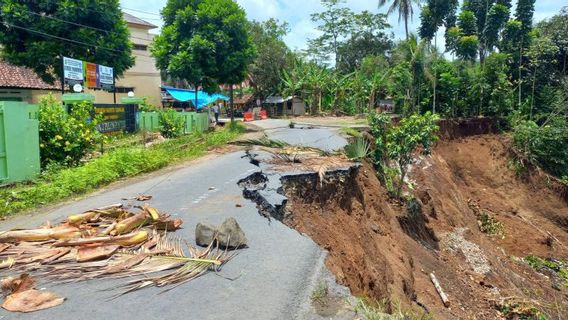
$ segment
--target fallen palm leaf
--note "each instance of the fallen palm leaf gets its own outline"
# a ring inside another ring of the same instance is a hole
[[[19,279],[10,278],[2,281],[2,289],[11,291],[2,305],[3,308],[12,312],[31,312],[49,308],[62,304],[65,299],[60,297],[53,293],[45,291],[39,291],[33,288],[33,280],[26,274],[22,274]]]
[[[147,201],[152,199],[152,196],[150,195],[138,195],[138,196],[131,198],[124,198],[121,200],[130,200],[143,201]]]
[[[113,254],[119,249],[119,245],[104,245],[100,246],[88,246],[82,247],[77,250],[77,261],[80,262],[90,261],[108,258]]]
[[[0,269],[9,268],[10,268],[14,265],[15,261],[16,260],[11,257],[8,258],[0,262]]]
[[[72,239],[81,237],[82,233],[81,229],[80,229],[75,226],[66,224],[48,229],[19,230],[7,231],[0,233],[0,242],[10,242],[33,241],[42,241],[66,239]]]

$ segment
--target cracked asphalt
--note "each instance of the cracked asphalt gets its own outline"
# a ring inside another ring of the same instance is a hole
[[[314,313],[310,303],[310,296],[322,277],[331,278],[324,265],[325,253],[310,239],[274,220],[270,221],[259,215],[256,205],[242,197],[242,190],[236,182],[262,169],[250,164],[244,153],[239,151],[187,163],[183,166],[163,170],[146,176],[125,181],[80,200],[65,204],[50,210],[14,217],[0,223],[0,230],[15,228],[35,228],[47,221],[54,223],[64,220],[66,216],[94,208],[120,202],[134,204],[120,199],[146,193],[153,196],[149,204],[184,220],[183,229],[176,231],[177,235],[194,244],[194,227],[200,221],[219,224],[227,217],[235,217],[245,232],[249,242],[249,247],[241,250],[237,256],[226,264],[220,274],[211,273],[162,294],[163,288],[149,288],[109,300],[117,291],[106,291],[117,287],[126,281],[104,279],[59,285],[39,281],[37,288],[45,288],[66,298],[66,302],[57,307],[28,314],[10,313],[0,308],[0,319],[220,319],[323,319]],[[340,147],[344,140],[334,130],[326,129],[305,129],[285,129],[278,120],[266,120],[255,124],[266,129],[269,137],[281,139],[294,144],[298,143],[326,148]]]

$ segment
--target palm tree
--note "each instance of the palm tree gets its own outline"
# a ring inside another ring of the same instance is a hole
[[[406,39],[408,40],[409,36],[408,27],[408,23],[409,19],[412,20],[414,11],[413,6],[415,4],[419,6],[420,4],[420,0],[392,0],[392,3],[388,10],[387,14],[390,15],[397,10],[399,13],[399,22],[404,18],[405,25]],[[390,0],[379,0],[379,7],[384,6]]]

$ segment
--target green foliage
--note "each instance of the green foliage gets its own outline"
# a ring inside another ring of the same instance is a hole
[[[353,142],[349,143],[345,148],[345,153],[348,159],[357,161],[365,158],[369,155],[370,149],[370,144],[365,137],[356,137]]]
[[[350,127],[344,127],[340,129],[341,132],[349,136],[354,137],[361,137],[362,135],[362,133],[358,130],[354,128]]]
[[[156,60],[157,66],[168,73],[173,78],[187,81],[195,86],[202,84],[207,91],[216,91],[218,83],[232,84],[239,83],[246,77],[246,69],[254,57],[254,48],[247,30],[249,26],[244,10],[231,0],[214,0],[180,1],[169,0],[162,13],[165,24],[160,35],[156,36],[152,48],[152,53]]]
[[[0,205],[0,216],[4,216],[50,204],[63,200],[67,198],[89,192],[122,178],[156,170],[169,164],[198,157],[208,150],[208,148],[224,144],[236,138],[240,133],[227,130],[223,130],[203,135],[187,135],[145,148],[141,146],[127,146],[110,151],[78,167],[67,168],[60,165],[50,165],[37,180],[31,183],[21,184],[0,189],[0,199],[4,199]]]
[[[66,1],[43,0],[29,1],[5,0],[0,3],[0,45],[2,49],[2,59],[17,65],[22,65],[33,69],[43,80],[52,83],[61,77],[62,56],[70,57],[113,67],[115,77],[121,76],[123,72],[134,65],[127,25],[123,18],[118,0]]]
[[[396,11],[398,11],[399,16],[398,18],[399,22],[403,19],[405,24],[405,29],[406,39],[408,40],[409,36],[408,23],[409,20],[412,20],[414,13],[414,5],[420,7],[420,0],[379,0],[379,7],[383,6],[389,2],[392,2],[387,12],[388,15],[390,15]]]
[[[251,26],[251,38],[256,48],[257,56],[249,67],[249,75],[254,86],[255,94],[263,98],[276,93],[281,84],[282,72],[293,64],[291,52],[282,39],[288,33],[289,28],[287,23],[280,23],[276,20],[270,19],[263,22],[252,21]]]
[[[504,225],[496,219],[488,214],[486,211],[482,211],[477,218],[480,230],[484,233],[491,235],[504,235]]]
[[[159,112],[160,134],[165,138],[175,138],[179,137],[183,134],[184,126],[184,121],[182,117],[180,117],[177,111],[173,109],[165,109]]]
[[[398,125],[391,128],[387,135],[386,151],[388,158],[396,162],[400,173],[400,179],[398,187],[397,194],[400,197],[408,167],[412,162],[414,158],[414,154],[420,147],[422,154],[429,154],[431,145],[437,140],[436,132],[440,129],[436,123],[439,117],[428,112],[423,115],[413,115],[402,119]]]
[[[530,255],[524,258],[526,263],[537,271],[542,272],[546,270],[552,271],[558,277],[563,281],[566,287],[568,287],[568,262],[560,259],[555,259],[549,258],[545,259],[532,255]]]
[[[568,177],[568,124],[565,118],[558,117],[552,120],[543,126],[538,126],[534,121],[521,121],[514,125],[513,134],[513,146],[524,160],[539,166],[548,172],[560,178],[564,178]]]
[[[39,105],[39,132],[41,163],[44,167],[50,163],[55,162],[66,165],[77,165],[81,159],[94,149],[96,145],[102,141],[102,135],[95,129],[100,120],[100,116],[92,119],[93,105],[88,103],[77,104],[72,106],[70,113],[67,113],[61,103],[54,98],[51,94],[42,98]]]
[[[439,119],[439,117],[428,112],[423,115],[412,115],[406,118],[401,119],[399,123],[395,126],[390,126],[390,117],[387,115],[374,113],[370,115],[369,121],[371,128],[371,132],[375,139],[375,150],[373,154],[373,161],[381,179],[385,184],[393,180],[389,181],[391,177],[387,175],[387,169],[391,161],[396,163],[398,172],[400,175],[395,188],[395,193],[397,197],[401,196],[402,189],[408,166],[412,163],[415,153],[420,150],[422,154],[428,154],[432,145],[437,139],[436,133],[439,129],[436,123]]]

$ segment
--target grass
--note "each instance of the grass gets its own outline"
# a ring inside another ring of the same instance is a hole
[[[324,282],[320,282],[313,292],[312,291],[311,300],[314,302],[320,301],[326,297],[328,296],[329,290],[327,284]]]
[[[395,303],[393,312],[389,314],[387,306],[388,302],[384,301],[373,301],[366,298],[359,298],[355,309],[356,313],[363,316],[366,320],[430,320],[434,318],[430,315],[425,313],[417,313],[413,311],[403,310],[400,303]]]
[[[340,130],[340,132],[352,137],[361,137],[362,135],[362,133],[358,130],[354,128],[350,127],[342,127]]]
[[[227,129],[205,134],[194,134],[172,139],[145,149],[141,146],[132,146],[118,147],[78,167],[68,168],[58,168],[44,171],[41,176],[32,182],[22,183],[0,189],[0,216],[5,216],[64,200],[72,196],[84,194],[123,178],[154,171],[173,163],[196,158],[204,154],[209,148],[225,144],[237,137],[243,131],[241,127],[237,130]]]

